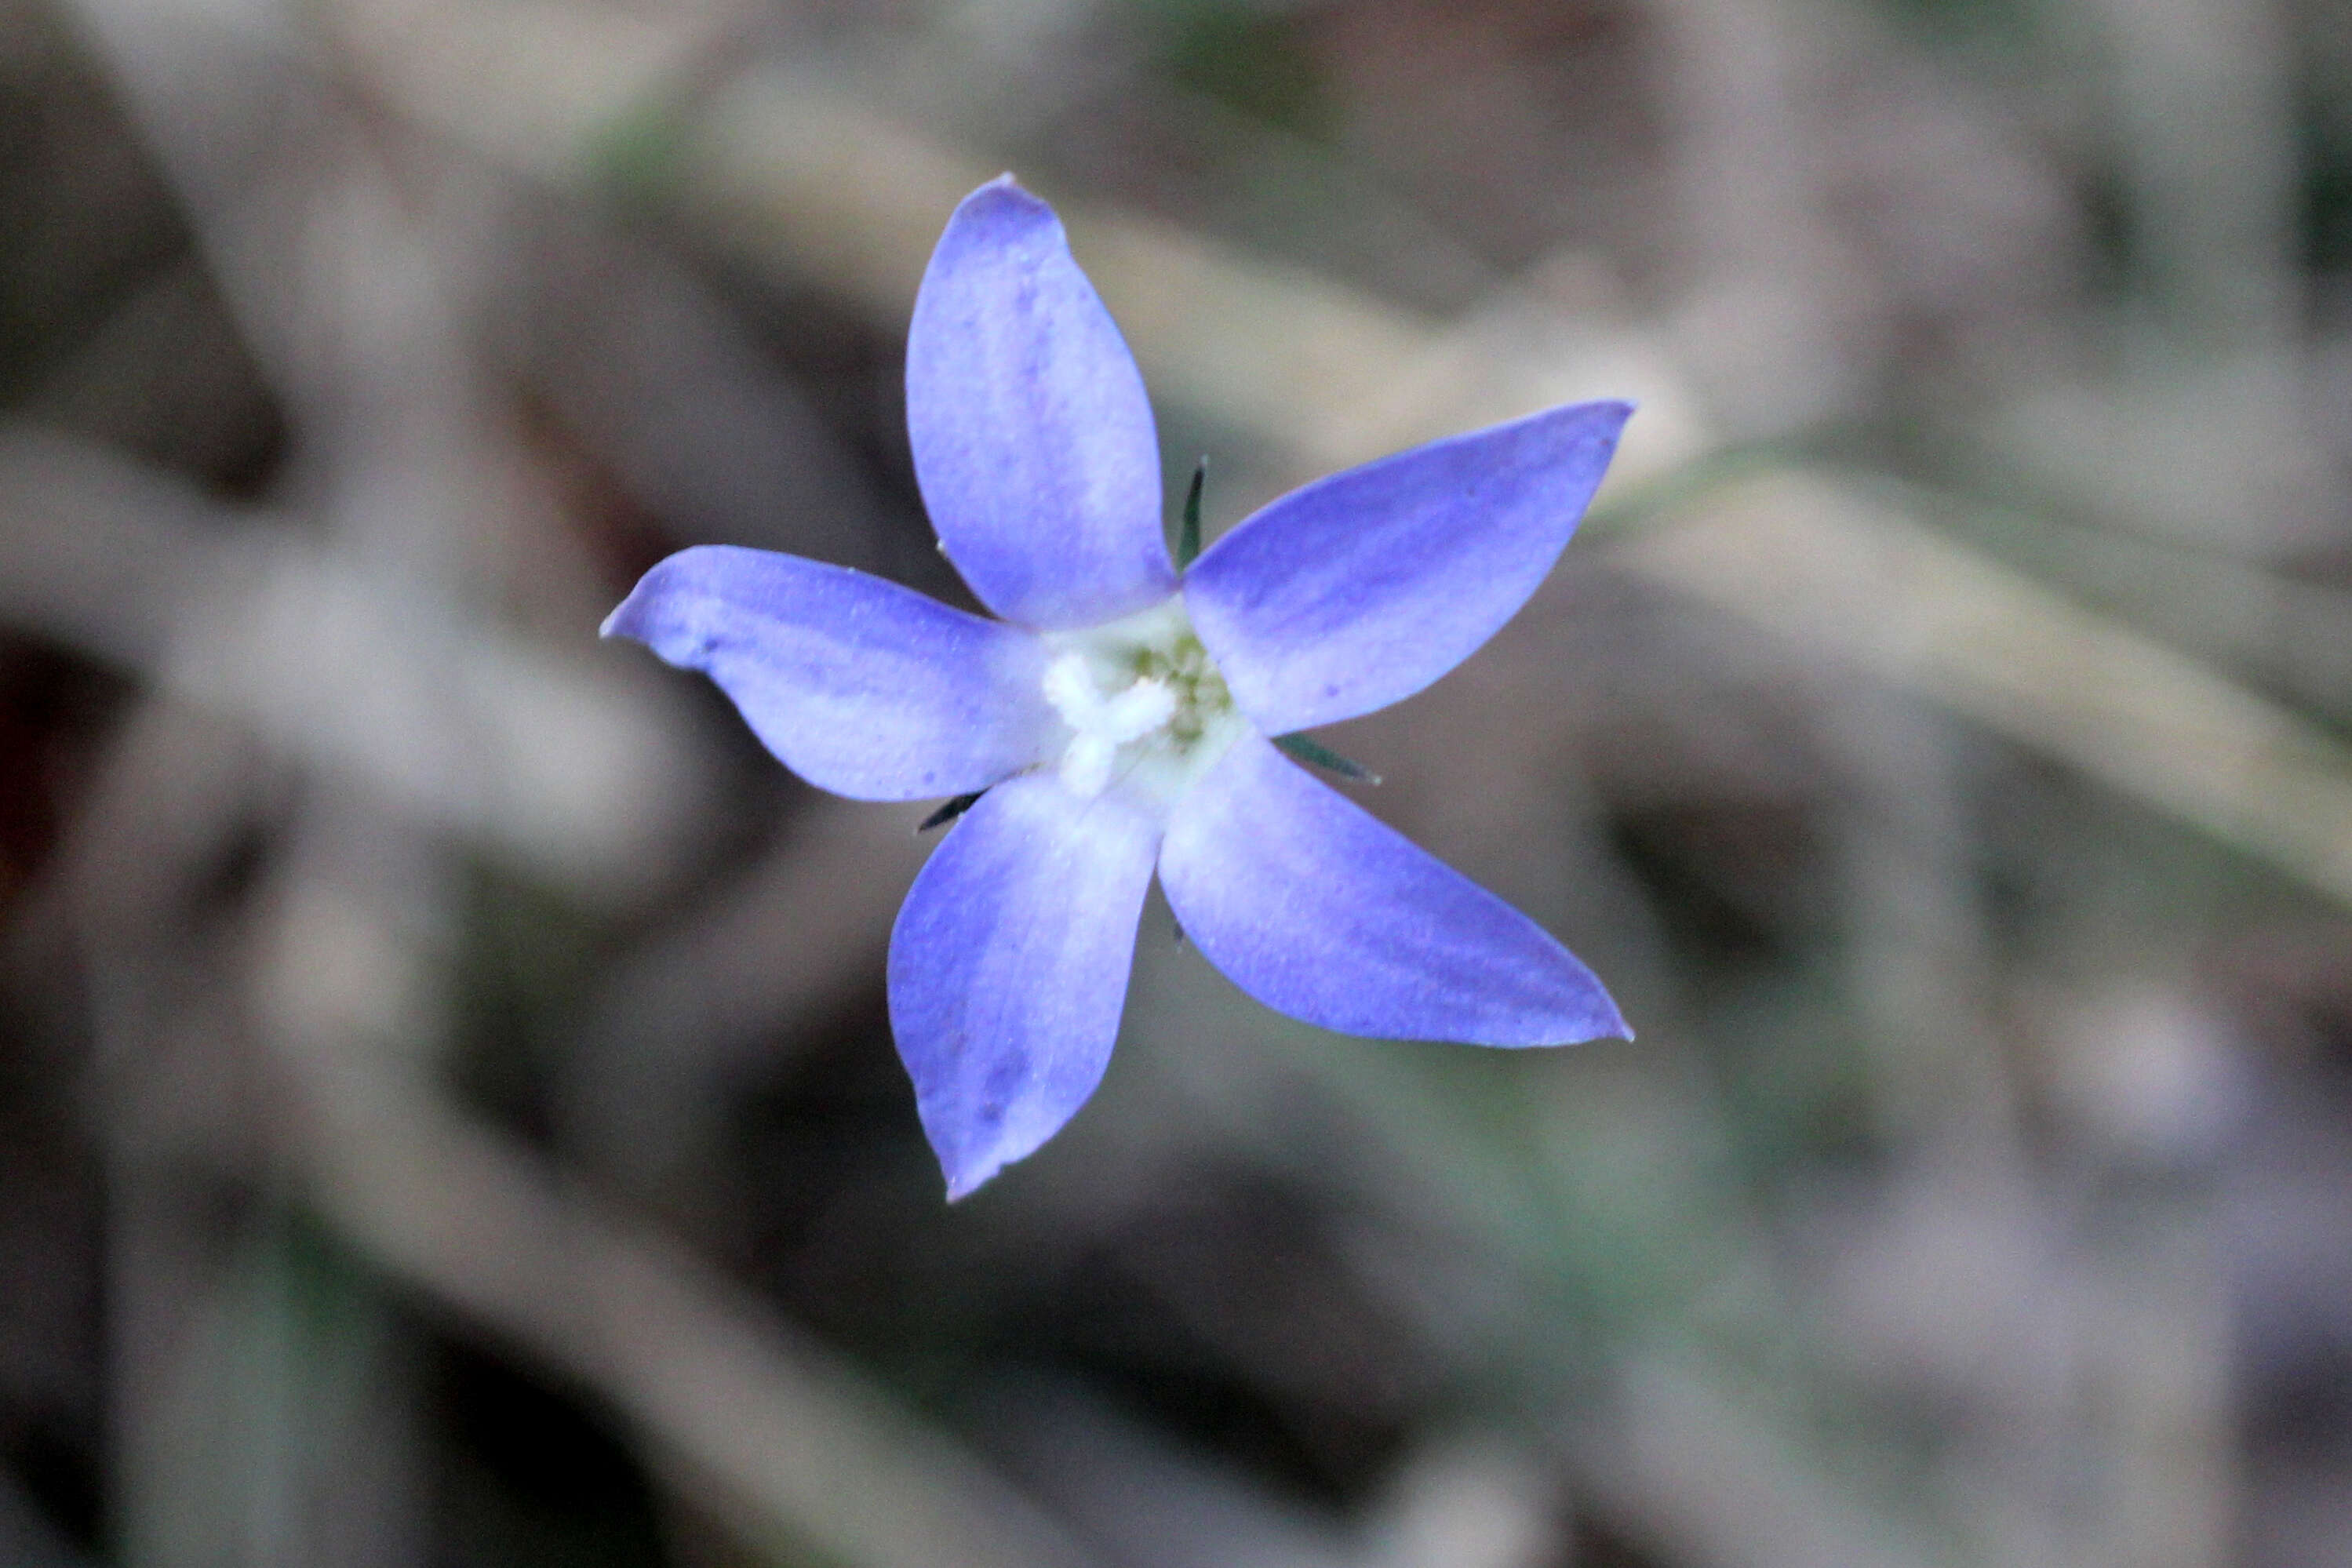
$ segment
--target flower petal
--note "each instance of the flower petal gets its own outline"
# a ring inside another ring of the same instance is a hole
[[[793,771],[823,789],[856,799],[895,800],[951,795],[983,789],[1046,758],[1060,729],[1042,691],[1044,653],[1033,634],[947,607],[904,587],[853,570],[788,555],[736,547],[703,546],[676,553],[651,569],[605,622],[602,633],[640,640],[673,666],[705,671],[728,693],[763,744]]]
[[[1176,588],[1164,540],[1158,440],[1143,382],[1118,330],[1069,252],[1062,227],[1050,208],[1005,176],[971,193],[950,217],[919,291],[908,340],[908,419],[919,488],[944,549],[978,597],[1005,619],[1050,630],[1095,624],[1160,601]]]
[[[1202,642],[1217,661],[1239,706],[1265,734],[1281,734],[1350,717],[1386,706],[1427,686],[1485,643],[1532,594],[1569,540],[1608,464],[1631,405],[1612,401],[1562,407],[1489,429],[1433,443],[1318,481],[1274,501],[1235,527],[1204,553],[1185,578],[1186,605]]]
[[[1032,774],[991,789],[951,830],[919,875],[894,927],[888,960],[889,1008],[898,1051],[915,1084],[920,1120],[946,1174],[950,1199],[963,1196],[1053,1136],[1090,1096],[1105,1071],[1118,1030],[1140,912],[1159,840],[1159,825],[1113,791],[1087,801],[1072,796],[1054,774]]]
[[[1160,857],[1161,884],[1181,926],[1205,956],[1244,991],[1271,1008],[1321,1027],[1355,1034],[1504,1046],[1560,1044],[1631,1033],[1597,977],[1532,920],[1440,862],[1282,758],[1269,743],[1253,735],[1238,741],[1175,808]]]

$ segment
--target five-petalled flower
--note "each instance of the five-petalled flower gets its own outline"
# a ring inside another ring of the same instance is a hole
[[[953,1198],[1057,1133],[1098,1085],[1118,1029],[1141,904],[1155,870],[1181,926],[1208,960],[1259,1002],[1312,1024],[1361,1035],[1521,1047],[1631,1035],[1599,980],[1533,921],[1448,868],[1301,769],[1268,740],[1382,708],[1427,686],[1478,647],[1528,601],[1567,543],[1609,461],[1630,407],[1612,401],[1564,407],[1409,451],[1306,486],[1239,522],[1180,574],[1166,544],[1158,438],[1139,372],[1047,206],[1004,177],[974,191],[952,215],[919,290],[908,344],[907,406],[918,484],[944,551],[996,621],[971,615],[877,578],[797,557],[729,547],[690,548],[656,565],[604,626],[717,681],[771,752],[811,783],[848,798],[894,801],[981,793],[918,874],[892,932],[887,977],[891,1026]]]

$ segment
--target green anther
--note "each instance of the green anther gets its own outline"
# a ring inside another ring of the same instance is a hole
[[[1200,554],[1202,544],[1201,510],[1208,459],[1203,455],[1199,461],[1190,484],[1181,514],[1180,531],[1175,551],[1175,564],[1180,572],[1187,569]]]
[[[1326,770],[1349,781],[1375,785],[1381,783],[1380,776],[1351,760],[1322,746],[1301,732],[1274,737],[1274,744],[1300,761]]]
[[[1176,709],[1168,725],[1168,735],[1180,745],[1189,745],[1201,737],[1207,717],[1228,711],[1232,702],[1226,685],[1196,636],[1187,631],[1168,646],[1139,649],[1129,663],[1137,680],[1154,680],[1169,687],[1176,698]]]

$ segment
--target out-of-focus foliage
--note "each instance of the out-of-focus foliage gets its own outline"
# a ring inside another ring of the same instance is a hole
[[[2286,1568],[2352,1559],[2352,9],[2300,0],[0,0],[0,1559],[39,1565],[935,1564]],[[1252,1007],[1149,914],[1118,1057],[1069,1134],[966,1204],[944,1206],[883,1017],[881,955],[924,810],[848,807],[784,776],[709,691],[593,633],[638,570],[681,543],[726,539],[860,566],[955,600],[910,483],[898,375],[914,278],[955,197],[1007,166],[1058,205],[1152,384],[1173,488],[1211,455],[1210,531],[1297,480],[1425,438],[1584,395],[1642,400],[1618,472],[1554,580],[1490,647],[1431,693],[1327,737],[1385,777],[1364,804],[1541,919],[1609,978],[1640,1041],[1510,1055],[1328,1039]]]

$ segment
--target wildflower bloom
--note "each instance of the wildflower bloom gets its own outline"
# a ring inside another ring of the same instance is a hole
[[[689,548],[651,570],[604,626],[717,681],[771,752],[814,785],[853,799],[899,800],[978,794],[918,875],[892,932],[887,974],[891,1026],[954,1198],[1058,1132],[1097,1086],[1118,1032],[1141,904],[1155,870],[1183,931],[1212,963],[1258,1001],[1316,1026],[1363,1035],[1516,1047],[1631,1035],[1598,979],[1532,921],[1433,859],[1289,761],[1270,739],[1380,709],[1429,685],[1479,646],[1529,598],[1565,546],[1603,472],[1630,409],[1619,402],[1567,406],[1386,458],[1294,491],[1235,526],[1181,573],[1166,548],[1157,434],[1139,371],[1048,207],[1005,177],[972,192],[952,215],[919,289],[908,343],[908,413],[918,481],[943,549],[995,621],[967,614],[886,580],[797,557],[729,547]]]

